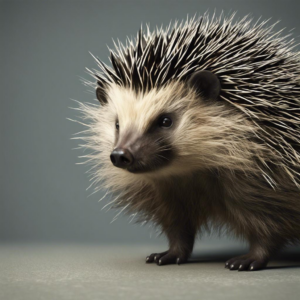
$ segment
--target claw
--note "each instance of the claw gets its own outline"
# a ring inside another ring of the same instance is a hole
[[[266,259],[256,259],[249,255],[243,255],[245,256],[236,257],[227,261],[225,264],[225,268],[229,268],[230,270],[247,271],[245,270],[251,271],[260,270],[266,267],[268,260]]]
[[[150,263],[154,262],[159,266],[165,265],[168,264],[177,264],[179,265],[183,263],[188,259],[184,257],[178,257],[178,253],[177,255],[172,253],[168,251],[164,251],[166,252],[158,253],[154,253],[149,256],[146,257],[146,263]]]

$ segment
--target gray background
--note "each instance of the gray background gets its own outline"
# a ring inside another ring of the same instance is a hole
[[[198,243],[189,263],[180,266],[172,265],[160,267],[143,263],[149,253],[166,250],[165,238],[155,238],[155,230],[130,224],[127,217],[121,215],[113,224],[109,223],[118,211],[105,212],[100,210],[109,199],[98,202],[104,193],[99,193],[89,196],[92,191],[85,191],[89,184],[86,165],[75,165],[83,151],[70,149],[77,147],[77,142],[70,139],[74,133],[84,130],[81,125],[68,121],[67,118],[76,119],[76,112],[68,107],[75,106],[70,98],[85,102],[96,101],[93,93],[89,93],[79,80],[80,76],[90,79],[85,72],[85,67],[97,67],[89,51],[109,63],[107,46],[113,47],[112,38],[125,41],[126,36],[135,35],[141,24],[149,23],[152,30],[157,25],[167,25],[171,19],[185,19],[187,15],[202,14],[208,9],[212,13],[216,7],[218,15],[224,10],[225,14],[237,10],[237,16],[242,17],[250,12],[255,19],[261,16],[265,19],[272,17],[272,22],[282,19],[277,28],[295,29],[293,35],[300,41],[299,0],[291,1],[224,1],[121,1],[0,1],[0,8],[0,83],[1,87],[0,130],[0,300],[63,299],[67,300],[160,299],[183,300],[196,299],[223,300],[230,299],[299,300],[300,267],[299,248],[293,248],[273,259],[266,270],[259,272],[244,272],[230,271],[224,268],[224,262],[231,257],[245,253],[245,245],[225,237],[206,237]]]
[[[98,202],[104,193],[98,193],[88,197],[92,191],[85,191],[89,184],[86,174],[87,167],[75,164],[80,160],[76,157],[83,154],[80,150],[71,150],[77,146],[77,141],[69,140],[73,134],[83,129],[81,125],[68,121],[67,118],[76,118],[76,112],[70,109],[74,104],[70,99],[92,102],[96,99],[79,80],[80,76],[90,79],[85,72],[85,67],[97,67],[89,52],[90,51],[109,64],[107,46],[113,47],[112,38],[125,41],[126,36],[135,35],[141,24],[150,23],[151,30],[157,25],[168,25],[170,20],[185,19],[187,15],[201,14],[209,9],[211,14],[216,7],[217,15],[223,10],[226,14],[236,10],[238,18],[250,13],[256,19],[261,16],[265,19],[272,18],[271,22],[281,20],[279,27],[295,28],[292,35],[299,38],[300,30],[300,1],[220,1],[112,1],[0,1],[1,58],[1,156],[0,240],[5,241],[55,241],[113,243],[165,243],[165,240],[155,239],[155,232],[147,227],[129,224],[127,216],[121,216],[112,225],[110,222],[117,211],[108,212],[100,211],[106,201]],[[221,247],[220,240],[213,236],[211,240]],[[223,236],[223,243],[228,240]]]

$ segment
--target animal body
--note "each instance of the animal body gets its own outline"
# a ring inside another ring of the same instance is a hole
[[[169,249],[164,252],[151,254],[146,259],[147,263],[155,262],[159,265],[186,262],[193,249],[195,236],[211,228],[219,230],[225,227],[227,232],[249,242],[250,249],[248,254],[228,260],[225,266],[232,270],[257,270],[265,268],[272,254],[286,245],[298,243],[300,239],[300,133],[300,54],[293,49],[293,41],[273,31],[273,26],[265,26],[266,22],[253,23],[248,17],[234,23],[234,17],[213,19],[205,15],[163,29],[140,31],[135,40],[128,39],[125,46],[120,43],[110,52],[111,68],[97,59],[100,70],[88,70],[97,82],[84,82],[94,88],[100,104],[79,104],[84,120],[88,120],[84,147],[93,150],[87,157],[92,164],[92,179],[97,191],[100,185],[115,196],[111,205],[133,215],[137,221],[149,221],[159,226],[169,240]]]

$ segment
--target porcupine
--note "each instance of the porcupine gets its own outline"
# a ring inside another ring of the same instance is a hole
[[[88,120],[84,147],[94,150],[87,157],[92,166],[91,171],[93,184],[98,191],[101,187],[116,196],[109,204],[136,217],[136,221],[151,222],[161,228],[169,243],[169,250],[152,254],[145,259],[147,263],[155,262],[159,265],[186,262],[192,252],[195,238],[206,230],[226,228],[227,232],[249,242],[250,249],[248,254],[228,260],[224,266],[232,270],[257,270],[265,268],[271,256],[286,245],[299,243],[300,237],[300,144],[300,53],[294,50],[294,41],[281,36],[281,32],[273,32],[274,27],[258,20],[255,24],[247,17],[234,22],[234,15],[229,17],[211,18],[206,14],[202,17],[188,19],[184,22],[171,24],[165,29],[159,28],[151,32],[148,25],[146,31],[141,27],[135,39],[127,39],[125,47],[120,41],[110,53],[111,68],[95,57],[101,70],[87,70],[97,82],[84,81],[86,85],[96,88],[96,95],[101,105],[79,103],[83,120]]]

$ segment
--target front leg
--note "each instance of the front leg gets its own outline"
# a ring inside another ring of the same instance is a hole
[[[146,257],[146,263],[150,263],[155,262],[158,266],[169,264],[181,264],[186,262],[192,252],[195,238],[195,230],[192,226],[185,224],[186,225],[178,224],[173,224],[164,230],[167,236],[169,243],[169,250],[159,253],[154,253]]]

